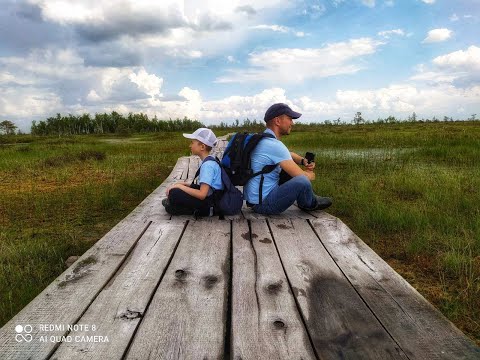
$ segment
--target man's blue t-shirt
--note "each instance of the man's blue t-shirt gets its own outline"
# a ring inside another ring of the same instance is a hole
[[[266,165],[271,165],[278,164],[282,161],[292,159],[290,152],[284,144],[275,138],[270,138],[266,137],[260,141],[251,154],[251,165],[253,172],[259,172]],[[247,202],[254,204],[259,204],[259,189],[261,174],[249,180],[247,184],[244,187],[244,196]],[[262,199],[266,198],[269,193],[278,185],[281,169],[279,164],[273,171],[264,175],[264,180],[262,190]],[[271,129],[267,129],[263,132],[275,135]]]
[[[213,193],[213,189],[218,190],[223,190],[223,183],[221,177],[221,170],[219,166],[216,161],[205,161],[206,157],[200,166],[200,172],[198,180],[198,184],[204,183],[210,186],[207,196],[209,196]]]

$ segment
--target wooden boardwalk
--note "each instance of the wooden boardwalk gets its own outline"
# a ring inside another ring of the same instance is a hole
[[[161,203],[168,185],[182,179],[191,179],[199,164],[198,157],[184,157],[179,159],[169,177],[130,214],[101,239],[0,330],[0,359],[324,359],[480,359],[480,349],[430,304],[341,221],[325,212],[306,213],[293,206],[280,216],[260,217],[245,207],[241,215],[223,220],[217,218],[197,219],[185,216],[172,217],[165,212]],[[223,148],[214,149],[221,155]]]

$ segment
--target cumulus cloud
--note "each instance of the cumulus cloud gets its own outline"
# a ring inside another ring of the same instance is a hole
[[[323,120],[340,118],[345,121],[350,121],[358,110],[367,118],[374,119],[391,115],[402,118],[406,118],[414,111],[421,117],[440,117],[445,115],[463,117],[465,112],[474,111],[480,100],[480,85],[467,89],[460,89],[448,84],[432,87],[422,87],[407,83],[403,84],[394,84],[383,88],[363,90],[338,90],[333,98],[329,100],[320,100],[305,95],[298,98],[289,98],[285,88],[270,88],[252,96],[233,96],[213,101],[203,101],[197,117],[207,123],[217,123],[221,121],[247,118],[261,120],[266,109],[275,102],[284,102],[303,114],[300,121],[305,122],[318,122]]]
[[[46,114],[62,110],[62,99],[54,92],[47,89],[39,89],[31,86],[23,87],[10,87],[4,88],[0,83],[0,88],[2,95],[0,98],[0,113],[4,116],[13,119],[18,119],[15,124],[23,131],[30,131],[31,120],[24,120],[38,117],[42,117]]]
[[[247,0],[234,0],[230,1],[212,0],[201,2],[170,0],[163,1],[143,0],[123,0],[119,3],[108,0],[16,0],[8,0],[0,12],[0,20],[10,32],[0,32],[0,42],[7,53],[19,54],[23,50],[25,55],[34,47],[56,46],[76,48],[87,65],[106,67],[125,67],[140,66],[148,62],[165,63],[181,59],[196,60],[232,53],[244,44],[252,35],[251,26],[266,24],[278,15],[296,9],[296,4],[290,0],[258,0],[253,4]],[[302,32],[291,29],[290,33],[298,37],[305,36]]]
[[[470,46],[467,50],[463,51],[463,50],[456,51],[445,55],[439,56],[433,59],[433,63],[441,68],[445,68],[465,71],[473,73],[479,71],[480,71],[480,47],[474,46]]]
[[[52,49],[40,50],[33,50],[27,57],[0,57],[0,68],[6,69],[0,72],[0,90],[2,97],[0,104],[0,113],[8,118],[20,120],[19,124],[23,130],[28,130],[31,120],[40,115],[48,116],[56,112],[75,112],[80,108],[87,111],[92,105],[97,109],[99,105],[105,107],[112,104],[125,106],[131,104],[145,103],[162,95],[160,91],[164,80],[154,74],[150,74],[142,67],[124,67],[120,68],[108,67],[103,68],[87,66],[77,51],[70,49]]]
[[[241,12],[247,14],[245,15],[253,16],[257,14],[257,12],[252,6],[248,5],[242,5],[244,6],[239,6],[235,8],[236,13],[237,12]]]
[[[266,110],[272,103],[283,102],[292,105],[294,104],[287,99],[284,88],[270,88],[264,90],[257,94],[250,96],[230,96],[223,99],[210,101],[203,103],[202,109],[201,118],[211,122],[218,122],[223,120],[246,119],[246,118],[253,119],[262,120]]]
[[[317,99],[305,96],[292,100],[293,108],[303,114],[301,121],[308,122],[315,122],[340,118],[344,121],[352,121],[354,114],[358,111],[362,112],[363,116],[368,119],[375,119],[379,117],[386,117],[393,115],[399,118],[406,118],[415,111],[419,117],[427,118],[449,116],[464,119],[466,113],[475,112],[480,100],[480,86],[475,86],[468,89],[461,89],[449,84],[432,87],[423,87],[405,83],[403,84],[394,84],[384,88],[361,90],[339,90],[335,93],[335,97],[329,101]]]
[[[420,0],[423,2],[427,4],[433,4],[437,1],[435,0]]]
[[[433,59],[431,67],[421,66],[417,68],[417,74],[410,79],[417,81],[423,81],[432,84],[438,84],[445,83],[452,84],[458,87],[467,88],[470,86],[480,84],[480,48],[476,46],[470,46],[469,49],[456,51],[451,53],[439,56]]]
[[[375,53],[378,47],[385,43],[369,38],[362,38],[349,41],[329,44],[322,48],[309,48],[305,49],[291,48],[283,48],[250,54],[249,61],[251,67],[245,70],[230,70],[228,75],[220,77],[215,81],[222,83],[262,81],[267,82],[287,82],[292,83],[305,81],[305,79],[320,78],[331,76],[358,72],[363,67],[357,61],[360,57]]]
[[[172,0],[159,1],[147,0],[123,0],[119,3],[108,0],[79,0],[75,1],[63,0],[19,0],[17,5],[9,5],[9,7],[16,7],[21,16],[39,19],[42,28],[52,28],[51,36],[64,36],[63,44],[74,45],[81,50],[86,62],[92,65],[107,66],[134,66],[142,64],[142,56],[153,50],[164,59],[169,57],[195,59],[223,54],[231,51],[249,38],[250,26],[263,24],[277,13],[288,11],[294,7],[292,0],[257,0],[253,6],[246,0],[196,2]],[[20,37],[31,45],[44,43],[45,31],[28,32],[29,36],[22,36],[28,28],[33,28],[33,23],[26,26],[20,24],[13,40],[0,34],[0,41],[4,40],[12,43],[12,47],[18,46]],[[126,56],[116,55],[117,51],[110,51],[116,47]],[[29,41],[29,37],[36,37],[36,33],[41,34],[36,41]],[[302,32],[297,32],[296,36],[302,36]]]
[[[152,97],[161,96],[160,90],[163,83],[163,79],[158,77],[153,74],[148,74],[142,67],[137,73],[133,72],[128,76],[131,82],[135,83],[140,90],[145,93]]]
[[[145,34],[165,34],[174,29],[192,29],[196,32],[228,31],[232,29],[234,22],[239,20],[239,16],[246,14],[250,16],[256,15],[257,11],[250,5],[238,0],[223,2],[219,0],[213,0],[207,3],[195,2],[180,2],[176,0],[152,1],[123,0],[120,6],[113,6],[110,1],[79,0],[74,2],[67,0],[30,0],[30,3],[40,9],[41,15],[44,20],[67,25],[74,25],[76,30],[84,39],[95,42],[107,41],[124,36],[138,37]],[[287,4],[286,0],[277,0],[270,2],[263,0],[259,0],[255,3],[258,10]]]
[[[427,36],[423,41],[423,43],[432,43],[445,41],[451,38],[452,32],[451,30],[444,28],[440,28],[438,29],[434,29],[429,31]]]

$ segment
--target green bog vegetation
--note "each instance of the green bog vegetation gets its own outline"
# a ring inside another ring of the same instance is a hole
[[[453,322],[480,345],[480,122],[403,123],[387,124],[294,126],[292,134],[281,139],[290,149],[301,154],[310,151],[316,153],[316,179],[313,184],[316,194],[333,197],[334,205],[327,211],[340,218]],[[179,156],[188,155],[188,141],[178,132],[135,135],[127,137],[88,135],[60,137],[15,136],[15,141],[2,139],[0,150],[0,325],[4,324],[39,293],[66,268],[64,261],[71,255],[81,255],[133,209],[167,177]]]

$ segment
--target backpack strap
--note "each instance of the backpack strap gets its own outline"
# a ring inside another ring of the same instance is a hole
[[[273,164],[275,165],[265,165],[262,169],[262,170],[254,174],[253,175],[252,177],[256,176],[261,175],[259,186],[259,204],[262,204],[263,197],[262,194],[264,178],[264,175],[271,172],[276,168],[278,164]]]
[[[198,177],[200,173],[201,166],[203,165],[203,162],[208,161],[216,161],[218,164],[219,162],[218,158],[215,158],[211,155],[210,155],[205,158],[200,166],[197,170],[191,184],[194,184],[195,181]]]
[[[219,165],[221,172],[221,179],[224,186],[224,190],[217,190],[212,187],[213,193],[213,205],[216,210],[219,211],[218,203],[221,198],[225,192],[230,190],[234,186],[230,180],[225,170],[222,166],[220,160],[216,157],[210,155],[203,161],[215,161]],[[194,181],[198,177],[200,172],[200,167],[195,174]],[[221,218],[223,219],[223,215],[224,214],[220,213]]]
[[[274,164],[272,165],[265,165],[262,169],[262,170],[251,175],[251,179],[252,178],[256,176],[261,175],[259,186],[259,204],[262,204],[263,197],[262,195],[263,189],[264,175],[271,172],[276,168],[278,164]],[[255,145],[253,146],[256,146],[260,140],[267,137],[275,139],[277,138],[272,134],[263,132],[263,133],[252,135],[258,137],[258,141],[257,139],[252,139],[248,145],[247,146],[252,142],[252,140],[255,140]]]
[[[275,138],[275,136],[269,133],[258,133],[251,135],[251,138],[245,147],[244,151],[242,152],[245,154],[251,154],[251,153],[261,140],[267,137],[276,139]],[[245,156],[240,160],[242,161],[241,166],[242,164],[242,168],[251,170],[251,168],[250,157],[246,156]],[[265,167],[259,172],[250,174],[249,177],[252,178],[259,175],[265,170],[264,174],[273,170],[267,171],[266,172]]]

